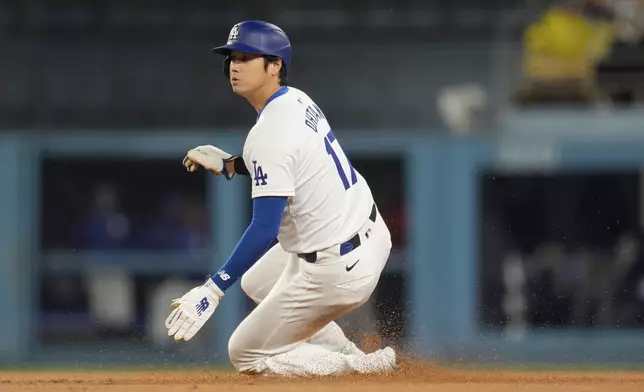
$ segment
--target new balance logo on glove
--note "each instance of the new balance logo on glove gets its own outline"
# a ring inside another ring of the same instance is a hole
[[[196,306],[197,315],[200,316],[201,316],[203,312],[207,309],[208,309],[209,305],[210,305],[208,300],[205,296]]]

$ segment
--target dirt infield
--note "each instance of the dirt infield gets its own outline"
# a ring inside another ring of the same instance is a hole
[[[244,376],[236,373],[203,371],[120,371],[0,372],[0,392],[29,391],[43,391],[60,392],[64,391],[119,392],[147,391],[164,392],[205,391],[242,391],[280,392],[293,391],[373,392],[384,391],[406,392],[419,391],[450,392],[464,391],[479,392],[533,392],[582,391],[586,392],[615,391],[644,391],[644,372],[578,372],[556,371],[529,372],[473,370],[459,370],[408,361],[400,364],[399,368],[394,374],[375,376],[353,376],[307,379],[287,379]]]

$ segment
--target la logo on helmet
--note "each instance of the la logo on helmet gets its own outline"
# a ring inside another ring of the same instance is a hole
[[[230,41],[237,40],[238,38],[239,33],[239,29],[238,25],[234,25],[230,32],[228,39]]]

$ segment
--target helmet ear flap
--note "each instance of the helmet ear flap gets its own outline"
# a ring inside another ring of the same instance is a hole
[[[224,74],[229,81],[230,77],[230,65],[232,60],[231,56],[226,56],[226,58],[224,60],[223,66],[223,70]]]

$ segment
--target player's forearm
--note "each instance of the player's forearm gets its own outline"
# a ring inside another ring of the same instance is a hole
[[[227,261],[217,272],[212,278],[216,285],[224,292],[236,282],[263,254],[268,248],[275,237],[269,228],[253,221],[246,230],[233,252]]]
[[[253,200],[253,218],[249,226],[246,230],[229,258],[226,262],[212,278],[216,285],[224,292],[236,282],[266,251],[278,234],[282,214],[286,205],[286,198],[280,197],[262,197]]]

